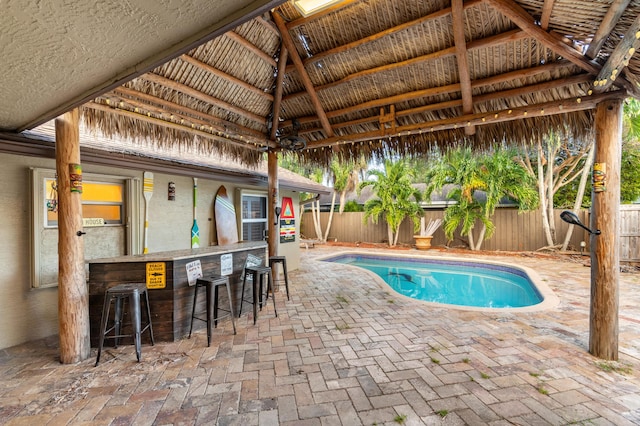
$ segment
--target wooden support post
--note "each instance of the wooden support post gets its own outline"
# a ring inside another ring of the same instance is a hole
[[[67,364],[79,362],[90,357],[90,348],[88,294],[85,274],[84,253],[84,243],[81,232],[83,228],[82,215],[81,192],[72,192],[72,186],[77,189],[78,177],[74,176],[75,185],[71,183],[73,165],[80,165],[79,128],[79,113],[77,109],[63,115],[55,120],[56,138],[56,165],[59,203],[58,218],[58,260],[59,264],[58,281],[58,308],[61,363]]]
[[[595,124],[596,132],[596,147],[593,173],[595,179],[604,178],[602,182],[595,182],[592,194],[592,211],[590,227],[595,230],[601,230],[601,235],[591,235],[591,295],[589,352],[596,357],[608,360],[618,360],[618,317],[619,295],[619,221],[622,109],[622,99],[601,101],[596,108]]]
[[[271,150],[267,152],[268,162],[268,190],[269,194],[268,201],[268,248],[269,256],[273,256],[277,255],[279,236],[279,228],[278,219],[275,213],[275,209],[278,205],[279,201],[279,196],[278,189],[279,185],[278,178],[278,162],[277,153]]]

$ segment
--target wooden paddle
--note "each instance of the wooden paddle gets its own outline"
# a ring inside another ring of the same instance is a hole
[[[199,229],[197,222],[196,214],[197,186],[197,178],[193,178],[193,218],[193,224],[191,230],[191,248],[197,248],[200,246]]]
[[[144,254],[148,253],[148,239],[149,205],[153,192],[153,172],[143,172],[143,193],[145,200],[145,211],[144,234],[144,241],[143,252]]]

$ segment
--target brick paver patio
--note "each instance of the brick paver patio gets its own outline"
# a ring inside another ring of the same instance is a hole
[[[303,252],[303,268],[290,273],[291,300],[287,302],[283,291],[277,292],[278,318],[273,316],[273,306],[268,304],[255,325],[245,313],[238,323],[238,335],[232,335],[230,321],[224,321],[214,333],[210,349],[203,328],[190,339],[143,347],[141,364],[136,362],[132,345],[105,349],[100,365],[94,368],[95,357],[73,366],[58,364],[57,336],[0,351],[0,424],[17,425],[170,425],[210,424],[227,425],[548,425],[582,424],[597,425],[640,425],[640,274],[622,274],[620,290],[620,361],[604,362],[588,355],[589,293],[589,268],[580,263],[542,258],[525,254],[515,257],[490,256],[492,260],[503,260],[532,267],[560,298],[560,306],[549,311],[528,313],[504,313],[467,311],[435,306],[401,297],[366,273],[355,272],[353,267],[316,261],[317,256],[336,252],[336,248],[317,247]]]

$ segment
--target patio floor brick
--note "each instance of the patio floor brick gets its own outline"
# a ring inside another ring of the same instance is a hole
[[[604,363],[588,353],[590,269],[579,262],[529,254],[507,256],[478,254],[479,258],[533,267],[561,300],[557,307],[544,311],[521,313],[454,309],[409,299],[399,295],[369,273],[357,272],[352,266],[320,262],[317,257],[336,253],[336,248],[317,246],[302,253],[302,268],[290,272],[290,302],[277,292],[278,317],[273,316],[273,305],[264,306],[256,325],[248,312],[237,322],[238,334],[233,336],[230,322],[223,321],[213,332],[211,347],[207,347],[204,327],[195,331],[191,339],[142,347],[142,362],[137,364],[132,346],[105,349],[99,367],[94,367],[95,349],[92,358],[74,365],[59,365],[57,336],[0,351],[0,425],[268,425],[397,425],[401,418],[405,425],[562,425],[573,423],[600,425],[640,425],[640,274],[621,273],[620,290],[620,361]],[[445,254],[434,249],[427,254],[438,257]],[[413,250],[401,254],[425,255]]]

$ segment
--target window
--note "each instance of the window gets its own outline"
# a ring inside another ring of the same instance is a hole
[[[83,219],[102,219],[105,225],[123,225],[124,195],[124,185],[121,183],[97,182],[85,181],[82,184],[83,191],[81,195],[82,203]],[[46,199],[46,209],[45,222],[44,226],[48,228],[57,227],[58,223],[57,198],[56,182],[55,178],[46,177],[44,180]]]
[[[242,213],[242,241],[253,241],[264,240],[267,227],[267,195],[243,193],[241,197]]]

